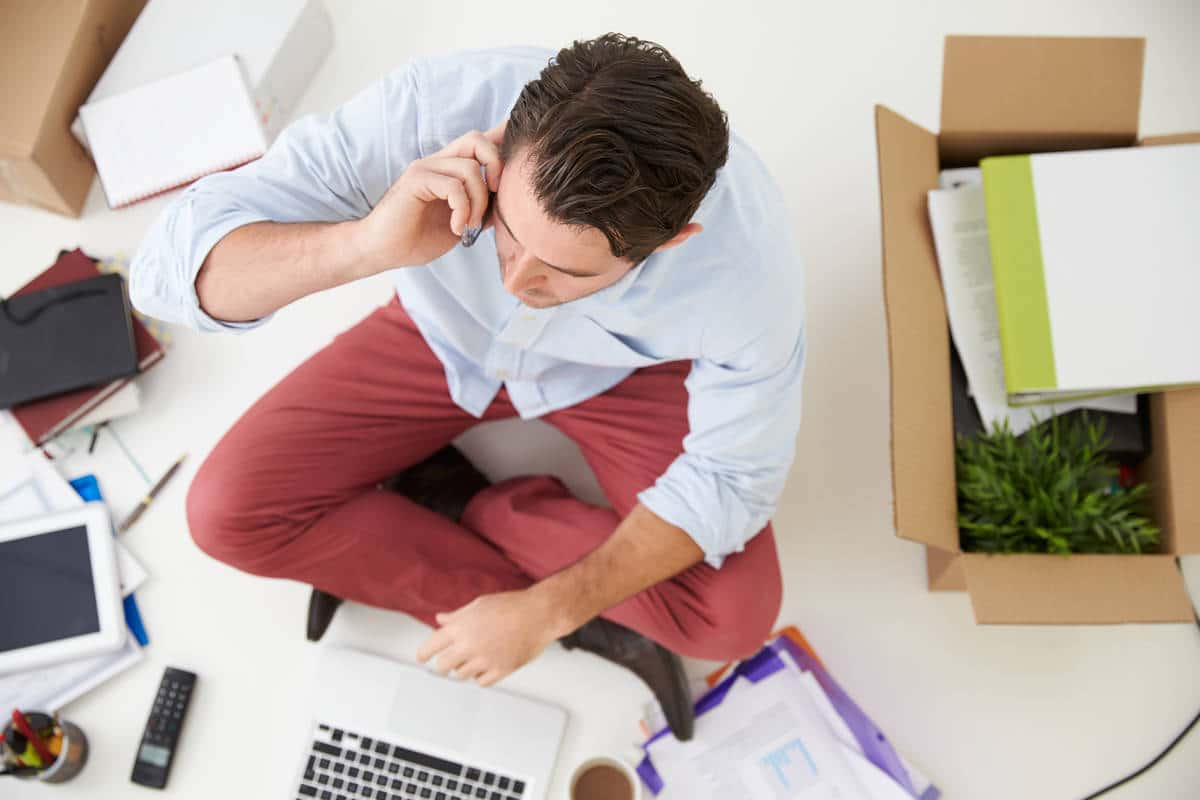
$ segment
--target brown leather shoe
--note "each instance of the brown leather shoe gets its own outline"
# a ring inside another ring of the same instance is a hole
[[[643,636],[614,622],[597,617],[561,640],[566,649],[580,648],[627,668],[639,676],[649,687],[662,707],[671,730],[679,741],[691,740],[694,730],[694,711],[683,666],[678,656]]]
[[[491,484],[486,477],[455,447],[448,445],[421,462],[397,474],[383,483],[383,488],[403,495],[423,506],[456,522],[460,521],[467,505],[474,495]]]
[[[330,624],[334,614],[343,602],[341,598],[318,589],[314,587],[311,592],[307,620],[307,637],[309,641],[317,642],[322,638]]]

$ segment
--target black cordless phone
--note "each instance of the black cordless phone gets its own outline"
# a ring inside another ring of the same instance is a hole
[[[165,671],[161,681],[143,734],[131,778],[134,783],[153,788],[164,788],[197,676],[189,671],[168,667]]]

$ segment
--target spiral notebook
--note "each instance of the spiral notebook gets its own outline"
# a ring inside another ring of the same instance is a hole
[[[236,56],[228,55],[196,68],[80,107],[80,115],[109,205],[115,209],[190,183],[205,175],[239,166],[262,156],[268,146]]]

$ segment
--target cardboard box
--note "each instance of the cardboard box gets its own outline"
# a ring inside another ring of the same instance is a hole
[[[949,37],[945,43],[940,134],[933,134],[883,106],[875,107],[882,220],[883,271],[890,363],[891,460],[896,534],[926,546],[929,589],[969,591],[978,623],[1091,623],[1192,621],[1192,606],[1174,556],[1200,550],[1200,390],[1173,391],[1151,397],[1152,454],[1141,467],[1142,479],[1152,482],[1154,518],[1163,531],[1163,553],[1140,555],[992,555],[961,552],[957,519],[950,372],[950,335],[927,212],[927,192],[937,187],[940,168],[975,165],[982,156],[1136,145],[1144,50],[1142,38]],[[1200,140],[1200,133],[1147,139],[1145,145]]]
[[[95,173],[91,160],[70,133],[69,126],[78,109],[99,78],[144,5],[146,0],[0,0],[0,96],[5,100],[0,106],[0,201],[30,205],[73,216],[80,214]]]
[[[92,103],[189,70],[231,53],[235,54],[243,68],[268,141],[272,141],[282,129],[333,45],[332,23],[321,0],[256,0],[252,4],[241,0],[151,0],[86,101]],[[76,119],[71,130],[86,148],[87,142],[81,123]]]

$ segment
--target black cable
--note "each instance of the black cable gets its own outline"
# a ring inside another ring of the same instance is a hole
[[[1150,762],[1135,772],[1113,783],[1098,791],[1086,796],[1083,800],[1092,800],[1135,779],[1157,764],[1181,741],[1200,720],[1200,711],[1191,721],[1160,754]]]
[[[1139,777],[1158,763],[1200,722],[1200,711],[1195,716],[1173,740],[1151,761],[1136,771],[1105,787],[1083,798],[1083,800],[1093,800]],[[1193,613],[1197,626],[1200,627],[1200,618],[1193,605]],[[1176,557],[1176,564],[1180,571],[1182,578],[1183,574],[1180,559]]]

